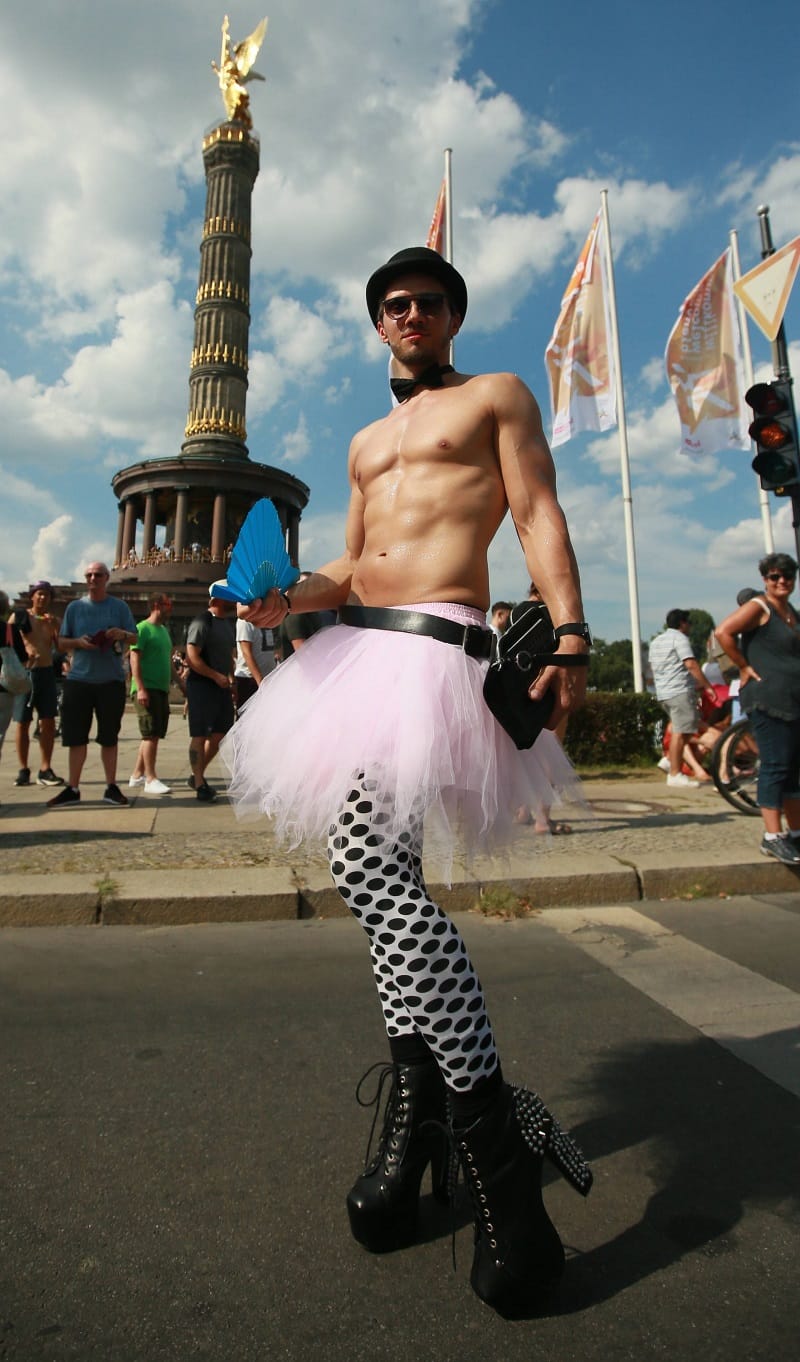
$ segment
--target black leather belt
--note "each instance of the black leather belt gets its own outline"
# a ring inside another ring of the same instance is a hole
[[[458,646],[470,657],[481,659],[491,658],[493,635],[491,631],[475,625],[460,625],[448,619],[418,611],[377,607],[343,606],[339,610],[339,622],[345,625],[360,628],[390,630],[431,637],[440,641]]]

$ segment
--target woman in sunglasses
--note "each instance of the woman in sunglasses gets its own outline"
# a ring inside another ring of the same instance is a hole
[[[741,606],[715,629],[717,639],[725,652],[740,669],[740,703],[749,716],[760,754],[758,800],[764,824],[761,852],[787,864],[800,864],[800,616],[789,600],[796,582],[797,562],[787,554],[773,553],[760,560],[759,567],[765,590]]]

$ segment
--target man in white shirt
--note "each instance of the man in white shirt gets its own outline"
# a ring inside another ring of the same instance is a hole
[[[686,740],[699,730],[698,691],[707,691],[715,701],[716,695],[704,676],[694,656],[689,638],[689,611],[673,609],[666,615],[666,630],[651,641],[649,652],[649,659],[655,683],[657,699],[661,702],[669,717],[672,729],[669,751],[670,768],[666,778],[667,785],[696,787],[698,782],[686,776],[681,770]]]
[[[238,619],[236,627],[236,660],[234,672],[237,713],[249,698],[255,693],[264,677],[274,669],[276,665],[273,630],[257,626],[243,619]]]

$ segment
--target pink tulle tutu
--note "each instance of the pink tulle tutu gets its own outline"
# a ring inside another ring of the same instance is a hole
[[[220,753],[230,773],[229,794],[237,815],[260,812],[273,819],[275,833],[293,847],[307,839],[323,839],[360,775],[375,783],[377,796],[390,795],[393,821],[381,831],[398,835],[407,829],[412,815],[426,814],[426,840],[432,834],[433,848],[449,862],[457,834],[463,837],[465,851],[497,846],[513,827],[514,814],[523,806],[548,809],[566,799],[581,800],[578,778],[553,733],[544,732],[530,751],[520,752],[489,711],[481,693],[487,663],[466,656],[459,647],[427,637],[337,624],[321,630],[265,679],[221,744]],[[404,607],[483,627],[485,615],[471,607],[427,602]]]

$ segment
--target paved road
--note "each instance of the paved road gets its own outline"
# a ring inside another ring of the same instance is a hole
[[[361,933],[350,921],[142,928],[7,929],[0,938],[0,1057],[4,1095],[0,1138],[0,1358],[104,1362],[271,1361],[582,1362],[666,1357],[686,1362],[788,1362],[796,1357],[800,1101],[800,902],[786,896],[553,910],[510,924],[463,914],[459,919],[485,983],[508,1077],[535,1085],[581,1142],[595,1169],[596,1187],[585,1203],[561,1181],[548,1186],[547,1201],[571,1253],[559,1310],[537,1320],[503,1323],[468,1289],[471,1233],[462,1207],[457,1218],[457,1270],[451,1268],[448,1221],[424,1198],[422,1243],[401,1254],[371,1258],[349,1238],[342,1200],[366,1145],[368,1117],[351,1098],[356,1079],[385,1052]]]

